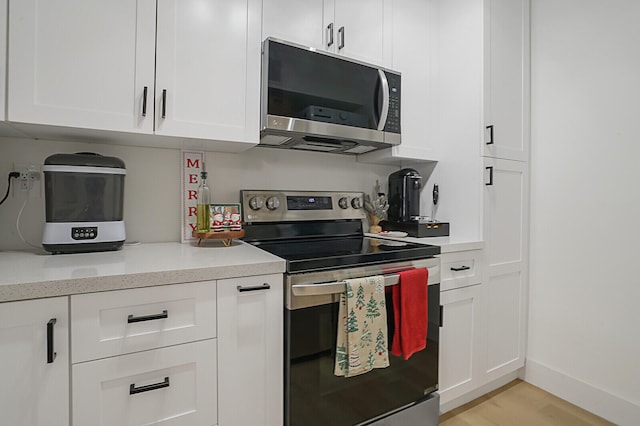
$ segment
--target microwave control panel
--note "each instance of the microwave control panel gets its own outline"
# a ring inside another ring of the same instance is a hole
[[[389,87],[389,106],[387,120],[383,131],[394,133],[401,133],[400,128],[400,122],[401,86],[400,88],[401,82],[400,76],[387,71],[386,75]]]

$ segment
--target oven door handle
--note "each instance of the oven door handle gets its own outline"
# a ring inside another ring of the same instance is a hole
[[[325,295],[338,294],[345,291],[345,281],[338,281],[336,282],[309,284],[298,284],[291,286],[292,292],[294,296],[312,296]],[[390,286],[397,285],[399,282],[400,274],[389,274],[384,276],[384,280],[385,286]],[[432,268],[429,268],[429,272],[436,273],[436,270],[440,267],[436,267]]]

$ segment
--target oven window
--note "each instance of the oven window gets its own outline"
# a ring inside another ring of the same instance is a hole
[[[285,403],[285,422],[291,426],[313,426],[317,425],[348,426],[356,425],[404,406],[422,398],[437,386],[438,368],[439,302],[439,285],[430,285],[429,290],[429,320],[427,348],[413,355],[408,360],[390,355],[390,367],[383,369],[375,369],[367,373],[349,378],[334,376],[335,347],[338,312],[338,302],[290,311],[286,311],[285,326],[286,330]],[[391,295],[387,293],[388,341],[392,342],[394,328]]]

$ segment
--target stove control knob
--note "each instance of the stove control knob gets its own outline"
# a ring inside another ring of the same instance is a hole
[[[258,210],[262,208],[264,202],[262,197],[258,196],[253,196],[249,201],[249,205],[252,210]]]
[[[280,202],[278,198],[274,196],[267,198],[266,203],[267,208],[272,211],[277,209],[280,205]]]
[[[354,198],[351,200],[351,204],[354,209],[358,209],[362,208],[362,202],[360,198]]]
[[[341,209],[347,209],[349,205],[347,197],[343,197],[339,199],[338,204]]]

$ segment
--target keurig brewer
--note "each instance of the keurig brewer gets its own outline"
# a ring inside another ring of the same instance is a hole
[[[121,248],[125,240],[125,225],[123,219],[124,181],[126,173],[125,164],[121,159],[92,153],[78,153],[74,154],[56,154],[47,157],[44,164],[46,221],[43,234],[43,248],[52,253],[66,253],[117,250]]]
[[[444,222],[438,222],[425,218],[420,215],[420,194],[423,187],[422,182],[422,176],[414,169],[406,168],[391,174],[388,179],[388,196],[389,202],[388,219],[380,223],[384,230],[403,231],[414,237],[424,237],[445,236],[449,235],[449,224]],[[434,203],[436,203],[437,198],[434,191]]]

